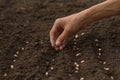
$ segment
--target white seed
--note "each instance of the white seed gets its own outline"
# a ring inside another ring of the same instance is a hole
[[[74,42],[74,44],[77,44],[77,42]]]
[[[76,66],[77,67],[79,67],[78,63]]]
[[[5,74],[2,76],[6,77],[7,75],[7,73],[3,73]]]
[[[30,42],[26,41],[26,45],[27,44]]]
[[[82,60],[81,63],[84,63],[85,61],[86,60]]]
[[[78,38],[78,34],[77,35],[76,33],[75,38]]]
[[[51,70],[55,69],[53,68],[55,67],[50,67]]]
[[[74,69],[79,70],[79,68],[77,67]]]
[[[41,41],[41,44],[43,44],[43,41]]]
[[[79,50],[79,48],[76,49]]]
[[[14,57],[18,57],[18,55],[16,54],[14,54]]]
[[[23,50],[26,49],[22,47],[21,49]]]
[[[97,50],[101,51],[103,49],[100,48]]]
[[[82,36],[86,34],[85,33],[81,33]]]
[[[106,62],[103,62],[103,64],[106,64]]]
[[[96,46],[99,46],[99,44],[96,44]]]
[[[16,60],[13,60],[13,62],[16,62]]]
[[[77,62],[74,62],[74,65],[78,65]]]
[[[99,63],[102,63],[102,61],[99,61]]]
[[[114,80],[114,77],[113,76],[109,77],[113,80]]]
[[[109,70],[111,69],[109,68],[104,68],[104,70],[108,71]]]
[[[80,80],[84,80],[83,76],[81,79],[80,77]]]
[[[14,67],[14,65],[11,65],[10,68],[13,69]]]
[[[98,53],[99,56],[101,56],[101,53]]]
[[[53,62],[56,60],[52,59]]]
[[[16,54],[19,54],[19,51],[16,51]]]
[[[81,54],[82,53],[78,53],[77,55],[76,53],[76,57],[80,56]]]
[[[95,42],[98,42],[100,40],[96,39],[95,38]]]
[[[78,70],[76,70],[75,73],[78,73]]]
[[[49,73],[47,72],[45,74],[47,77]]]

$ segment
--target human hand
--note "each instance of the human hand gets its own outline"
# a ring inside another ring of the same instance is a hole
[[[62,50],[64,48],[66,40],[70,37],[77,33],[78,31],[84,27],[84,24],[80,21],[82,21],[83,17],[85,14],[85,12],[81,13],[83,12],[75,14],[69,16],[57,19],[54,24],[50,32],[50,40],[52,47],[53,47],[57,50]]]

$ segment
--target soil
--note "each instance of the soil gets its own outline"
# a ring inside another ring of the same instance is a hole
[[[96,22],[90,26],[85,29],[80,31],[78,34],[78,38],[72,38],[68,41],[64,50],[60,51],[56,51],[51,47],[49,39],[49,32],[55,20],[56,19],[60,17],[66,16],[83,10],[95,4],[102,2],[104,0],[0,0],[0,80],[81,80],[120,80],[120,16],[115,16],[102,20]],[[80,34],[85,33],[84,36]]]

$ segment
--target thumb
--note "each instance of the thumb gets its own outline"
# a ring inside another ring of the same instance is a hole
[[[61,34],[56,41],[56,46],[63,46],[65,42],[69,35],[69,31],[65,30],[61,33]]]

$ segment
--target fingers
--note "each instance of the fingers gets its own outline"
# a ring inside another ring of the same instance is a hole
[[[69,35],[69,31],[67,29],[66,31],[66,27],[64,30],[63,26],[64,27],[66,26],[62,25],[62,23],[60,20],[56,20],[53,26],[53,27],[50,32],[50,40],[52,47],[53,47],[57,50],[62,50],[64,48],[66,39],[67,39]]]
[[[55,42],[56,44],[56,40],[60,33],[59,28],[60,26],[58,20],[56,20],[50,32],[50,40],[52,47],[55,47],[56,46]]]
[[[69,35],[69,31],[65,29],[64,30],[60,35],[56,41],[56,49],[59,50],[57,49],[62,50],[65,46],[65,42]]]

